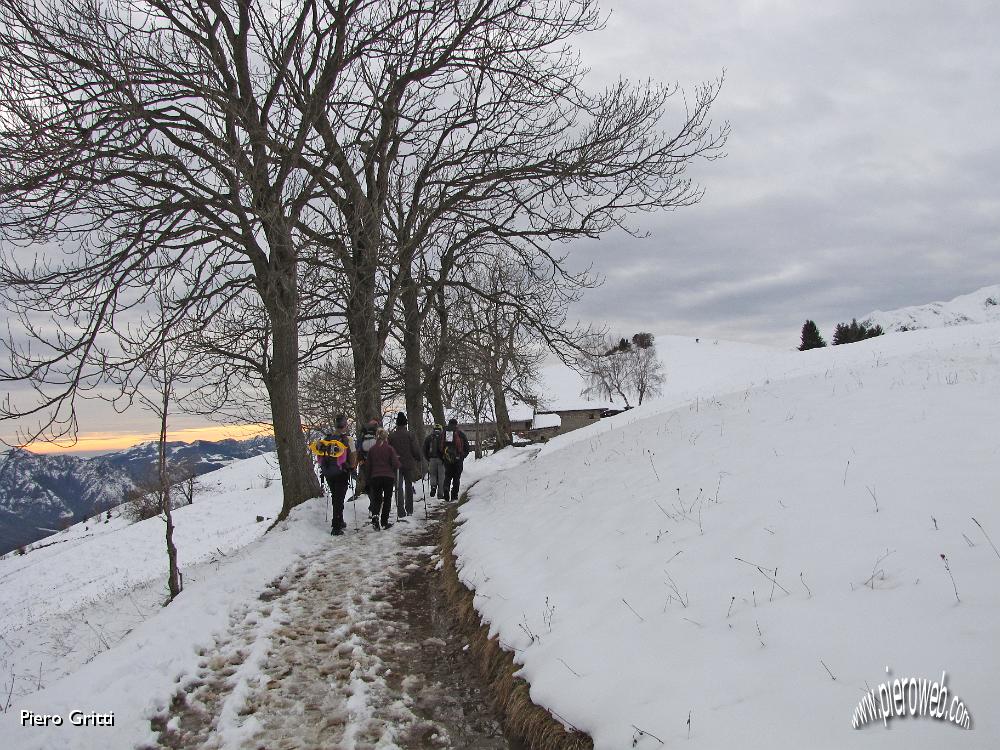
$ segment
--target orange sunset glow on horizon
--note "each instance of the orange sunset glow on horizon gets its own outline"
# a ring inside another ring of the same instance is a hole
[[[133,432],[121,433],[99,432],[80,433],[77,441],[71,445],[61,443],[37,442],[24,446],[26,450],[39,454],[102,452],[123,450],[138,444],[159,440],[159,432]],[[249,424],[250,425],[214,426],[183,428],[169,431],[168,440],[172,442],[178,441],[190,443],[197,440],[216,441],[228,439],[240,440],[271,433],[272,429],[270,424]]]

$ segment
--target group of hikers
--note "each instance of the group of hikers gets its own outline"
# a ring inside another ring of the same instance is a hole
[[[318,469],[331,494],[332,508],[331,535],[342,535],[345,529],[344,508],[348,490],[353,479],[356,488],[352,501],[364,494],[368,495],[370,523],[376,531],[392,527],[390,520],[393,497],[395,493],[397,521],[413,514],[414,484],[427,475],[431,498],[458,500],[464,461],[469,452],[469,442],[453,417],[444,428],[436,423],[421,447],[408,427],[406,414],[399,412],[395,421],[395,429],[390,432],[383,427],[379,419],[373,418],[360,430],[355,438],[351,436],[347,417],[339,414],[335,419],[334,430],[326,433],[324,438],[310,443],[310,448],[317,457]]]

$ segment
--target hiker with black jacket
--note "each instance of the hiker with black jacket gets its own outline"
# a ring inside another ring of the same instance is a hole
[[[369,509],[370,515],[374,513],[374,499],[368,485],[368,474],[365,468],[368,450],[375,444],[377,432],[380,428],[380,422],[376,417],[372,417],[364,427],[359,430],[356,446],[358,467],[356,491],[358,495],[366,493],[369,497]]]
[[[437,496],[440,500],[445,498],[445,467],[441,458],[441,453],[443,438],[443,429],[441,425],[435,423],[432,434],[424,440],[423,451],[424,458],[427,462],[431,497]]]
[[[346,525],[344,521],[344,503],[350,478],[356,467],[356,454],[351,448],[351,438],[347,435],[348,421],[345,415],[337,415],[335,421],[336,433],[327,433],[323,440],[317,441],[310,446],[316,454],[322,476],[330,488],[332,507],[331,535],[342,535]]]
[[[464,460],[469,452],[469,445],[467,437],[458,427],[457,419],[453,418],[448,422],[447,428],[442,436],[441,447],[441,455],[445,470],[445,477],[444,498],[448,499],[450,490],[450,497],[451,501],[457,501],[459,496],[460,480],[463,468]]]
[[[388,434],[384,428],[377,428],[376,441],[367,451],[366,461],[364,466],[371,500],[371,522],[375,530],[390,528],[389,517],[396,475],[401,466],[400,458],[388,441]]]
[[[395,489],[396,494],[397,520],[413,514],[414,482],[420,475],[421,453],[415,437],[407,428],[407,417],[403,412],[399,412],[396,419],[396,428],[389,436],[389,441],[400,459],[401,467],[397,473]]]

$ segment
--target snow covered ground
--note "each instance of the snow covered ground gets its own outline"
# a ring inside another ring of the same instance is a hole
[[[270,454],[235,463],[201,478],[196,503],[175,510],[175,539],[185,583],[184,593],[164,609],[166,566],[162,521],[156,518],[130,525],[115,516],[107,523],[81,523],[45,541],[54,543],[0,561],[0,674],[4,705],[11,690],[10,709],[0,715],[0,748],[130,748],[158,743],[150,721],[163,718],[187,746],[236,747],[264,736],[268,747],[278,738],[301,736],[334,726],[343,748],[406,747],[405,734],[426,726],[386,684],[381,652],[393,639],[390,612],[372,596],[393,566],[405,568],[403,538],[422,529],[421,514],[383,534],[363,527],[361,534],[330,538],[324,500],[312,500],[295,509],[289,520],[265,535],[282,502],[274,456]],[[171,700],[178,690],[187,691],[192,710],[208,715],[208,723],[185,733]],[[515,454],[502,454],[467,466],[467,483],[521,458]],[[114,715],[114,727],[73,727],[67,721],[71,711]],[[306,651],[287,646],[287,640],[308,616],[319,623]],[[284,680],[294,657],[316,667],[320,658],[328,659],[315,685],[303,678],[302,661],[290,680]],[[21,727],[20,711],[64,717],[64,726]],[[367,505],[362,499],[358,519],[361,524]],[[353,505],[345,516],[354,527]],[[244,712],[249,702],[261,710]]]
[[[79,524],[45,541],[52,545],[0,561],[0,675],[5,699],[13,676],[11,709],[0,717],[0,747],[130,747],[150,737],[149,718],[171,694],[176,678],[195,669],[199,648],[211,647],[214,635],[228,627],[230,614],[256,595],[299,556],[326,542],[323,505],[314,501],[299,508],[285,527],[260,539],[282,505],[273,453],[240,462],[199,478],[202,489],[193,505],[175,510],[175,537],[186,590],[169,608],[159,607],[165,597],[166,559],[163,522],[156,518],[131,525],[116,517],[106,524]],[[19,722],[21,710],[67,716],[70,710],[115,714],[114,728],[22,728]]]
[[[996,426],[1000,421],[1000,324],[894,334],[852,345],[800,353],[671,337],[657,339],[670,379],[661,400],[553,440],[517,470],[495,474],[478,483],[462,512],[457,551],[463,580],[477,591],[476,607],[515,654],[534,700],[593,736],[598,750],[668,746],[794,748],[993,746],[1000,740],[1000,724],[992,705],[1000,684],[996,673],[1000,627],[1000,560],[984,533],[1000,538],[1000,465]],[[962,697],[972,717],[972,733],[926,718],[852,729],[852,715],[864,692],[894,678],[939,678],[944,670],[950,694]]]
[[[462,512],[457,552],[463,580],[477,591],[476,606],[522,665],[535,701],[594,737],[598,750],[668,746],[793,748],[991,746],[1000,741],[1000,722],[993,713],[1000,628],[1000,558],[985,534],[1000,540],[1000,466],[995,426],[1000,415],[1000,323],[893,334],[853,345],[800,353],[689,337],[657,336],[669,383],[659,400],[535,447],[508,450],[466,466],[464,486],[476,484]],[[401,627],[371,595],[382,569],[401,564],[394,545],[421,525],[355,535],[356,544],[328,537],[323,501],[307,502],[270,535],[262,533],[281,505],[274,457],[260,456],[205,476],[198,500],[175,515],[186,592],[165,609],[163,522],[81,524],[49,539],[54,544],[0,561],[0,684],[11,691],[11,710],[0,717],[0,748],[123,748],[158,742],[149,722],[156,717],[196,743],[229,748],[283,735],[289,747],[320,740],[296,735],[329,718],[343,747],[406,747],[405,728],[419,726],[407,698],[386,689],[378,623]],[[852,729],[852,713],[865,692],[894,677],[940,679],[941,672],[972,714],[972,733],[927,718]],[[115,714],[114,728],[21,728],[19,710],[66,716],[72,710]],[[170,698],[189,687],[192,704],[210,714],[210,734],[186,726]],[[305,661],[293,638],[311,638],[324,665]],[[343,592],[343,600],[318,603],[306,591]],[[314,668],[328,683],[295,679]],[[330,616],[328,632],[302,623]]]
[[[991,285],[968,294],[961,295],[947,302],[933,302],[928,304],[906,307],[888,312],[876,311],[867,316],[865,320],[881,325],[885,331],[899,331],[1000,321],[1000,285]]]

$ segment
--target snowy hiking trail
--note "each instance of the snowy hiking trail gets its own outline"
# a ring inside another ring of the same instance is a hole
[[[379,533],[366,526],[331,539],[329,545],[305,555],[276,578],[258,598],[231,613],[229,628],[202,657],[197,673],[183,676],[166,712],[151,721],[160,748],[336,748],[363,750],[369,748],[467,748],[479,750],[510,748],[464,655],[462,638],[450,630],[450,618],[443,608],[435,562],[437,532],[445,504],[434,504],[430,523],[416,518]]]

